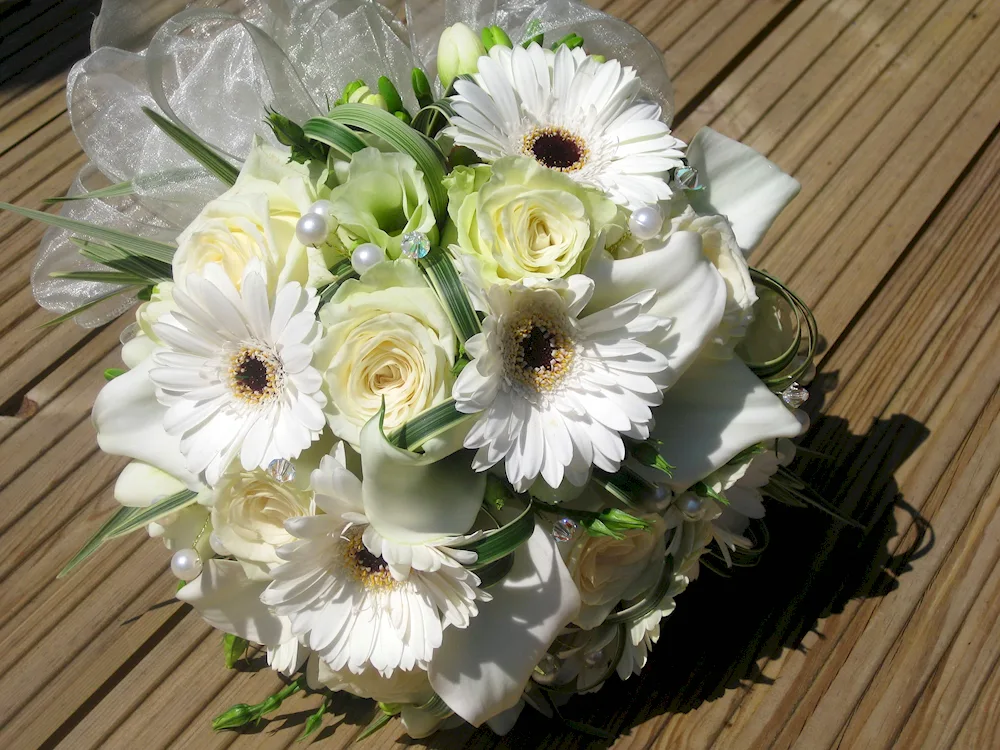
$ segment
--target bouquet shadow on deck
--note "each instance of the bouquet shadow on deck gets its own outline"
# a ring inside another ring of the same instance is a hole
[[[661,624],[661,639],[640,677],[621,682],[614,678],[595,694],[580,696],[562,712],[565,718],[607,730],[613,737],[606,740],[567,732],[566,727],[527,710],[512,732],[500,741],[504,747],[607,747],[639,725],[661,715],[690,712],[732,690],[775,682],[761,670],[767,660],[778,658],[789,648],[807,652],[804,640],[822,618],[843,612],[850,601],[885,596],[900,586],[896,578],[908,571],[911,561],[927,553],[935,539],[929,523],[901,496],[893,474],[930,432],[924,425],[903,414],[874,420],[863,434],[853,430],[847,420],[834,416],[819,416],[801,445],[829,455],[827,459],[799,457],[794,467],[813,487],[865,527],[859,530],[837,522],[821,512],[769,503],[766,519],[771,542],[755,568],[733,569],[727,578],[705,570],[678,600],[678,609]],[[467,744],[445,732],[429,739],[430,748],[498,746],[497,738],[481,731]],[[820,374],[810,390],[817,397],[831,389],[835,374]],[[824,636],[816,630],[818,641],[813,648],[823,648]]]

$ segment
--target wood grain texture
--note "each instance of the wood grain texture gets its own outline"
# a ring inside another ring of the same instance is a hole
[[[815,310],[825,341],[809,407],[815,422],[806,442],[831,458],[800,460],[799,468],[829,496],[869,526],[863,535],[814,514],[783,508],[769,510],[772,544],[760,566],[726,579],[705,575],[684,594],[644,675],[573,701],[564,714],[614,732],[612,742],[586,737],[528,713],[506,739],[466,727],[440,733],[429,743],[435,748],[891,748],[994,748],[1000,744],[1000,324],[1000,5],[995,0],[600,0],[594,4],[632,23],[662,50],[676,88],[676,131],[687,140],[705,124],[749,143],[799,179],[804,188],[751,259],[792,285]],[[119,365],[117,338],[125,319],[97,331],[37,327],[50,316],[36,308],[27,285],[42,228],[9,214],[0,217],[0,549],[0,748],[291,748],[316,699],[294,697],[270,721],[243,733],[212,733],[210,718],[234,703],[260,701],[281,684],[257,659],[238,671],[224,671],[218,635],[176,602],[163,546],[138,534],[110,545],[67,581],[54,575],[114,505],[109,489],[125,461],[98,452],[88,415],[105,368]],[[65,74],[86,50],[94,3],[81,0],[4,2],[0,15],[0,198],[38,209],[47,196],[62,194],[84,161],[65,115]],[[327,747],[348,747],[375,713],[371,704],[343,696],[335,701],[319,740]],[[357,745],[362,749],[407,747],[394,724]],[[142,0],[153,12],[168,15],[167,4]]]

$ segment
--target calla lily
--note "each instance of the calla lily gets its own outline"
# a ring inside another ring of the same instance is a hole
[[[362,487],[364,510],[372,527],[390,541],[408,544],[420,544],[449,536],[466,534],[472,526],[481,507],[487,476],[472,469],[470,455],[464,451],[442,458],[432,454],[422,454],[400,449],[390,444],[382,432],[380,416],[376,414],[361,431]]]
[[[226,560],[212,559],[206,562],[202,574],[179,590],[176,595],[179,600],[191,604],[210,626],[268,647],[269,663],[278,671],[289,673],[295,670],[301,662],[299,649],[287,618],[276,615],[260,601],[260,595],[268,582],[249,580],[239,562]]]
[[[675,468],[667,484],[676,490],[681,491],[721,467],[741,451],[768,438],[799,436],[808,426],[808,419],[804,412],[789,410],[742,361],[735,357],[727,360],[699,359],[676,384],[665,393],[663,404],[654,411],[655,425],[650,438],[660,441],[659,451]],[[655,470],[641,469],[653,481],[662,481],[663,475]]]
[[[665,320],[665,327],[644,339],[645,343],[666,356],[669,362],[668,383],[676,379],[694,359],[719,325],[726,307],[727,292],[724,279],[702,251],[702,236],[695,232],[673,232],[659,249],[651,242],[646,244],[646,252],[638,256],[616,260],[603,250],[593,252],[585,273],[595,281],[594,293],[586,311],[601,310],[646,289],[656,289],[657,299],[647,314]]]
[[[731,224],[737,240],[745,254],[749,254],[759,243],[778,215],[799,192],[800,184],[757,151],[709,128],[702,128],[688,146],[687,160],[698,172],[703,189],[690,193],[692,206],[702,215],[717,214],[726,216]]]
[[[155,467],[176,478],[191,490],[198,491],[203,485],[197,476],[188,470],[186,461],[180,450],[180,438],[167,434],[163,427],[163,419],[167,409],[157,401],[153,384],[148,375],[153,365],[151,357],[147,357],[134,368],[118,376],[105,385],[98,395],[93,408],[92,417],[97,433],[98,444],[105,453],[133,458]]]
[[[139,461],[133,461],[126,466],[119,475],[114,488],[114,497],[120,504],[130,507],[147,507],[159,500],[187,489],[183,482],[153,466]]]
[[[454,712],[477,727],[486,721],[517,705],[534,668],[563,627],[577,615],[580,605],[579,594],[553,540],[544,528],[537,525],[532,535],[516,553],[512,569],[505,579],[490,590],[494,600],[482,604],[479,613],[465,629],[450,629],[430,665],[429,674],[432,687]]]

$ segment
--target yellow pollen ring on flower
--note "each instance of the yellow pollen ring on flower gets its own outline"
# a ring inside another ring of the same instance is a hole
[[[345,532],[344,543],[342,548],[343,562],[355,579],[367,589],[382,589],[387,590],[395,588],[397,584],[384,560],[379,556],[374,555],[368,550],[363,541],[361,529],[356,527]]]
[[[560,316],[540,308],[516,318],[508,328],[504,348],[505,371],[511,379],[536,392],[546,392],[554,390],[561,383],[568,373],[574,358],[574,345]]]
[[[559,126],[549,126],[541,127],[537,126],[523,136],[522,143],[522,153],[534,159],[545,166],[561,172],[571,172],[579,170],[586,164],[589,157],[589,150],[586,143],[582,138]]]
[[[284,382],[284,371],[280,361],[274,353],[258,346],[244,345],[229,360],[227,374],[231,391],[242,401],[250,405],[261,405],[277,399]]]

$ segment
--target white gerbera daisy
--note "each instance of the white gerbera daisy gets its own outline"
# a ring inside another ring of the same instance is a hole
[[[286,529],[300,540],[280,547],[278,553],[286,562],[270,571],[274,579],[262,595],[262,601],[291,622],[293,633],[336,672],[345,668],[358,675],[370,667],[389,678],[395,670],[426,669],[435,650],[441,645],[443,629],[449,625],[463,629],[478,612],[476,601],[489,601],[490,595],[479,589],[480,579],[462,565],[475,560],[475,553],[449,548],[457,537],[447,537],[432,543],[410,545],[388,541],[371,526],[364,512],[361,482],[344,466],[342,444],[334,455],[325,457],[312,476],[317,505],[325,514],[287,520]]]
[[[655,292],[648,290],[585,317],[578,317],[593,294],[594,282],[586,276],[576,275],[554,281],[526,280],[513,285],[494,285],[488,292],[489,315],[484,322],[483,332],[469,339],[465,347],[472,360],[461,373],[452,390],[458,410],[465,413],[483,412],[465,440],[465,447],[478,448],[473,465],[480,472],[505,459],[506,476],[518,491],[525,491],[540,474],[551,487],[559,487],[564,477],[579,487],[587,481],[591,465],[614,473],[626,455],[621,435],[643,440],[648,437],[652,408],[662,401],[660,377],[669,366],[665,357],[638,340],[641,335],[663,326],[663,320],[644,314],[655,301]]]
[[[180,448],[192,473],[204,473],[207,484],[214,485],[238,454],[245,471],[265,466],[275,459],[296,457],[316,439],[324,428],[322,378],[312,364],[314,346],[322,333],[314,315],[319,301],[314,291],[292,282],[279,288],[271,306],[262,267],[254,262],[245,269],[239,292],[219,265],[208,266],[201,275],[189,275],[185,290],[174,289],[175,312],[164,315],[152,328],[166,346],[153,352],[154,367],[150,372],[158,400],[168,408],[163,422],[167,433],[180,436]]]
[[[684,143],[671,135],[668,125],[660,120],[661,110],[655,103],[637,100],[641,85],[633,69],[613,60],[601,63],[578,48],[572,51],[563,45],[555,52],[533,44],[527,48],[494,46],[488,56],[480,57],[474,83],[457,79],[451,104],[456,114],[445,133],[489,163],[507,155],[526,155],[581,182],[604,190],[614,201],[632,208],[671,197],[667,172],[682,165]]]

